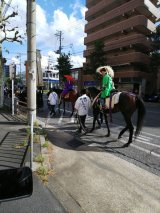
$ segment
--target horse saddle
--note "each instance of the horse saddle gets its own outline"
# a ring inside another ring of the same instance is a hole
[[[117,92],[115,93],[111,93],[110,97],[109,97],[105,99],[106,106],[109,110],[111,108],[112,109],[115,107],[113,106],[119,102],[119,97],[121,93],[122,92]]]

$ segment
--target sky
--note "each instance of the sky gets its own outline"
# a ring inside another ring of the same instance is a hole
[[[48,55],[50,58],[56,65],[58,54],[54,53],[59,49],[59,41],[55,34],[60,31],[62,31],[62,52],[69,53],[71,54],[71,63],[74,68],[81,67],[85,60],[83,57],[83,50],[85,49],[84,42],[84,37],[86,36],[84,32],[85,20],[85,12],[87,9],[85,6],[85,0],[36,0],[36,43],[37,49],[41,50],[42,60],[42,66],[47,66],[48,60]],[[3,56],[7,58],[7,64],[14,62],[17,64],[20,64],[20,55],[22,67],[27,57],[27,49],[26,26],[26,0],[12,0],[10,5],[7,9],[5,16],[13,12],[13,10],[18,12],[18,16],[14,18],[10,18],[10,27],[18,27],[21,34],[24,37],[22,45],[16,42],[3,42]],[[5,1],[10,2],[10,0]]]

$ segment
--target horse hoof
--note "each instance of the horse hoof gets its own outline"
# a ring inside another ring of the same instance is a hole
[[[90,133],[94,131],[94,129],[92,129],[89,131]]]
[[[124,148],[128,147],[130,143],[127,143],[123,145],[122,148]]]
[[[110,134],[106,134],[108,135],[105,135],[105,137],[110,137]]]

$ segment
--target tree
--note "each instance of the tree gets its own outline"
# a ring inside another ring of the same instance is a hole
[[[68,54],[62,53],[57,59],[58,65],[57,63],[56,67],[59,71],[59,77],[60,83],[63,79],[63,76],[66,75],[70,75],[71,73],[71,69],[72,67],[70,59],[70,54],[66,55]]]
[[[19,35],[18,27],[10,27],[10,21],[9,23],[10,18],[12,18],[18,15],[18,13],[14,11],[6,16],[5,17],[4,10],[4,9],[7,4],[5,1],[6,0],[1,0],[0,5],[0,31],[1,29],[0,36],[0,107],[4,106],[3,105],[3,92],[4,88],[3,65],[2,47],[2,45],[4,41],[13,42],[17,42],[22,43],[22,38],[20,34]]]
[[[100,66],[106,65],[106,59],[104,49],[105,46],[103,41],[101,40],[96,40],[94,43],[94,48],[89,57],[89,62],[86,64],[85,71],[86,74],[95,74],[95,70]]]

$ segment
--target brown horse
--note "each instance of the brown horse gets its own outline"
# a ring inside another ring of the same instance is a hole
[[[119,97],[119,101],[118,103],[114,105],[114,108],[110,110],[108,109],[103,110],[105,121],[108,131],[107,135],[105,136],[109,137],[110,135],[110,131],[108,123],[107,114],[111,112],[112,113],[121,112],[123,116],[126,123],[126,125],[124,129],[122,129],[118,136],[118,140],[123,135],[126,130],[129,130],[129,138],[128,142],[122,147],[128,147],[132,142],[133,133],[134,129],[131,118],[132,118],[133,113],[137,110],[138,110],[138,115],[136,128],[135,135],[137,137],[139,135],[142,128],[144,118],[146,110],[145,109],[144,103],[140,96],[136,95],[132,93],[126,92],[121,92]],[[91,97],[94,98],[100,93],[100,92],[101,91],[94,87],[90,87],[89,89],[88,87],[88,93],[89,91]],[[100,113],[100,109],[99,111],[96,113]]]
[[[63,102],[63,114],[65,114],[65,104],[66,102],[70,102],[72,106],[72,111],[71,116],[73,115],[74,111],[74,106],[76,101],[78,97],[78,93],[74,90],[69,91],[69,95],[68,93],[65,97],[61,97],[61,94],[63,90],[61,89],[55,89],[55,91],[57,94],[59,98],[59,100],[58,109],[60,114],[60,107]]]

